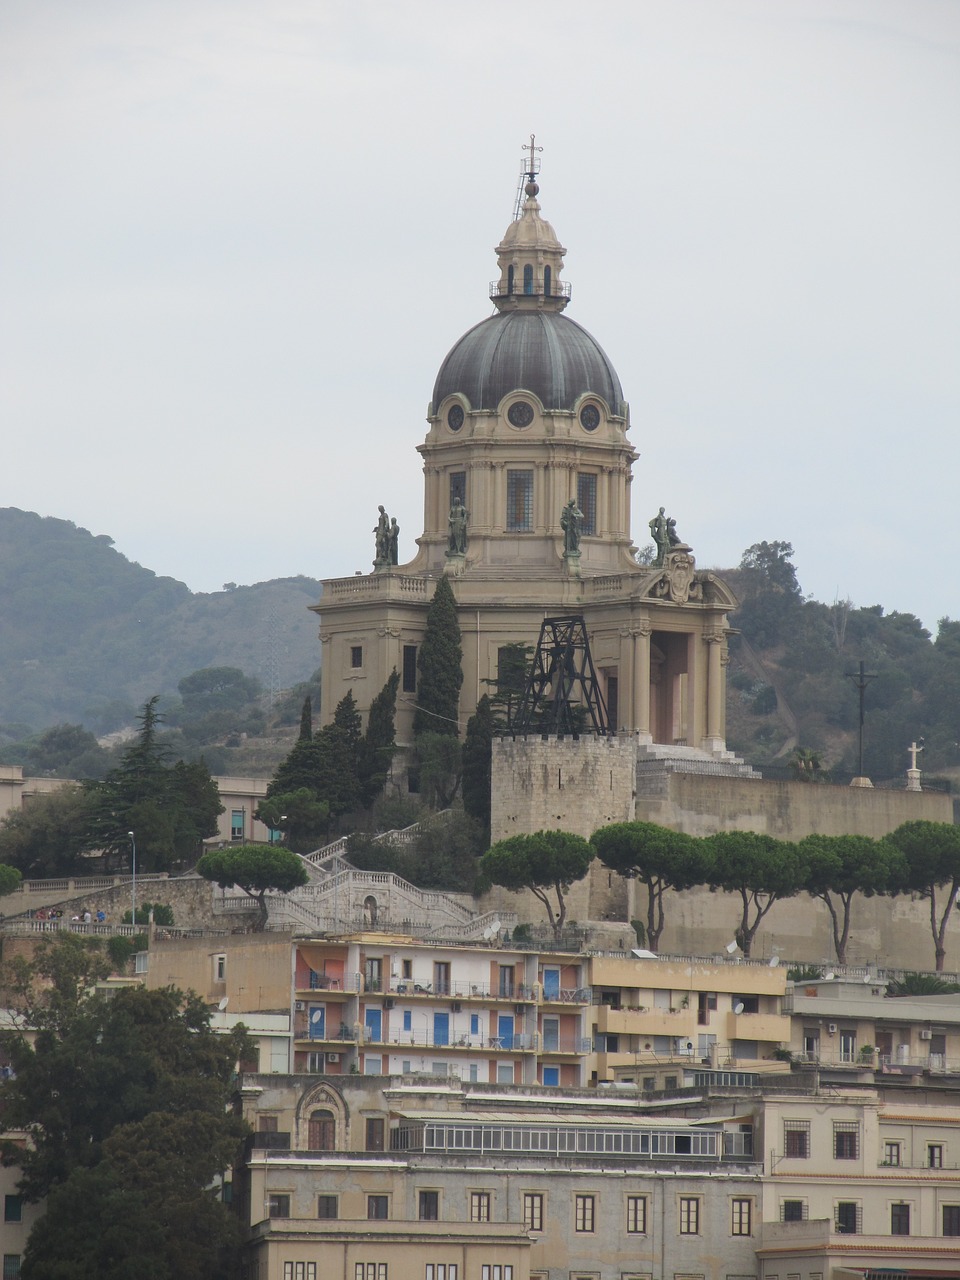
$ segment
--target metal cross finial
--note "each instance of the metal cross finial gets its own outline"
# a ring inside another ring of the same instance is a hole
[[[529,143],[522,144],[522,149],[528,153],[528,165],[527,174],[531,182],[539,171],[540,163],[536,158],[536,153],[542,152],[543,148],[535,145],[535,134],[531,133]]]

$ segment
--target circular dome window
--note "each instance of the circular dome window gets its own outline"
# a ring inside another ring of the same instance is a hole
[[[459,431],[462,427],[464,423],[464,411],[461,405],[455,404],[449,408],[447,416],[447,423],[449,428],[453,431]]]
[[[534,418],[534,409],[528,402],[518,401],[511,404],[507,412],[507,418],[510,424],[517,428],[524,428],[529,426]]]
[[[596,406],[592,404],[587,404],[581,409],[579,417],[581,425],[585,430],[590,431],[596,430],[600,423],[600,413]]]

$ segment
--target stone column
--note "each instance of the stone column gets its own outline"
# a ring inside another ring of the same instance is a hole
[[[650,727],[650,656],[652,628],[649,623],[643,623],[635,630],[634,670],[633,675],[635,718],[635,727],[639,740],[644,743],[652,743],[653,739]]]
[[[707,633],[704,638],[708,648],[706,714],[706,732],[702,746],[706,751],[719,752],[725,750],[725,744],[722,734],[723,690],[724,683],[723,676],[722,651],[724,638],[722,632]]]
[[[618,668],[620,717],[621,725],[613,726],[617,731],[622,725],[628,732],[636,729],[636,708],[634,696],[634,677],[636,634],[634,630],[624,628],[619,631],[619,664]]]

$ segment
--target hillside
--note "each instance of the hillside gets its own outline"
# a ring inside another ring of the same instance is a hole
[[[849,599],[828,605],[803,596],[794,567],[790,543],[758,543],[746,551],[739,567],[720,571],[738,593],[742,604],[729,621],[742,634],[732,639],[728,683],[728,744],[754,764],[786,763],[796,749],[815,754],[823,768],[839,774],[854,774],[858,764],[859,695],[852,679],[862,659],[869,677],[864,702],[864,769],[875,780],[902,776],[908,766],[907,749],[912,741],[926,742],[920,764],[926,775],[956,776],[960,770],[960,622],[942,618],[934,638],[915,616],[874,606],[856,607]]]
[[[320,598],[320,582],[306,577],[285,578],[210,594],[194,594],[180,581],[160,576],[119,554],[106,534],[96,537],[71,522],[10,508],[0,509],[0,725],[6,730],[23,725],[35,730],[62,722],[81,723],[101,734],[130,722],[132,711],[154,693],[175,693],[180,678],[204,667],[234,666],[270,687],[272,667],[283,689],[308,678],[320,663],[316,616],[307,609]]]

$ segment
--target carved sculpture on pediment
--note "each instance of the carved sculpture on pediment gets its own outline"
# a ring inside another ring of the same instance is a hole
[[[691,600],[699,600],[702,595],[702,585],[696,581],[695,560],[688,550],[674,549],[667,554],[664,564],[664,571],[654,589],[657,596],[670,599],[673,603],[684,604]]]

